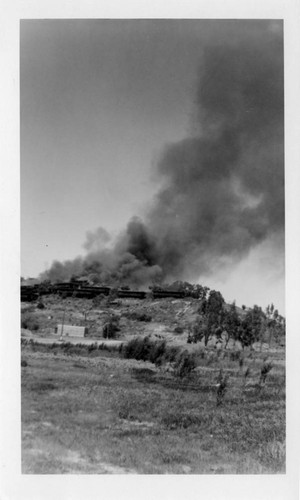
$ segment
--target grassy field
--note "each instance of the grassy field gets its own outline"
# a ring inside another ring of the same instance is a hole
[[[258,384],[265,354],[248,352],[242,363],[236,354],[194,347],[197,368],[187,377],[177,377],[168,363],[159,367],[149,362],[126,359],[116,350],[52,347],[24,341],[22,345],[22,472],[26,474],[59,474],[70,473],[97,474],[118,473],[165,474],[260,474],[285,472],[285,382],[284,351],[269,353],[268,359],[273,365],[263,384]],[[220,377],[228,378],[224,391],[220,391]]]

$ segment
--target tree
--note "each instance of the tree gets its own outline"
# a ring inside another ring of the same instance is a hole
[[[198,316],[189,333],[188,338],[188,343],[195,343],[200,342],[204,337],[206,344],[204,345],[206,345],[209,339],[209,337],[207,338],[208,331],[207,327],[206,318],[202,316]]]
[[[223,297],[221,293],[217,291],[211,290],[207,299],[202,300],[199,311],[202,314],[204,326],[204,338],[205,346],[207,346],[209,340],[216,332],[222,325],[224,317],[224,306],[225,302]]]
[[[167,290],[178,291],[183,293],[185,297],[190,297],[198,299],[205,299],[209,290],[210,289],[199,284],[192,284],[188,282],[184,281],[179,281],[179,280],[169,284],[165,284],[164,283],[163,288]]]
[[[266,330],[268,334],[268,343],[270,347],[272,338],[278,341],[280,338],[285,336],[285,319],[279,314],[277,308],[276,310],[273,304],[272,304],[267,306],[265,313],[266,321],[265,320],[266,326]]]
[[[242,343],[243,350],[245,346],[252,346],[254,342],[255,342],[260,338],[262,325],[264,320],[265,316],[261,308],[256,305],[254,305],[252,309],[248,310],[244,318],[241,322],[240,326],[238,330],[238,340]]]
[[[238,333],[241,321],[240,320],[236,307],[235,302],[233,302],[230,306],[229,310],[224,310],[223,329],[226,331],[227,335],[225,346],[225,350],[228,344],[228,343],[231,338],[235,340],[238,338]]]
[[[183,378],[189,376],[191,373],[196,367],[196,361],[194,355],[189,353],[188,351],[183,351],[175,363],[175,373],[178,377]]]

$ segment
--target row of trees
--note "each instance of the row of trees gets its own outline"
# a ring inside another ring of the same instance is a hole
[[[199,309],[199,315],[189,335],[188,342],[197,342],[203,339],[206,346],[211,338],[215,336],[220,340],[225,336],[225,349],[230,339],[241,342],[243,348],[248,346],[252,346],[254,342],[266,340],[270,345],[271,339],[275,339],[276,341],[285,336],[285,319],[278,312],[271,303],[264,312],[261,307],[255,305],[250,309],[244,309],[239,313],[234,301],[228,308],[221,293],[217,291],[211,290],[208,295],[201,302]]]

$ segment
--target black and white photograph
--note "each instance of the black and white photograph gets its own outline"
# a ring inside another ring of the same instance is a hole
[[[83,473],[204,474],[256,474],[285,472],[285,321],[284,298],[284,115],[283,22],[276,20],[103,20],[22,20],[20,26],[21,154],[21,216],[22,472],[32,474]]]
[[[289,332],[289,307],[287,249],[292,205],[287,193],[289,152],[286,99],[288,84],[286,77],[288,32],[283,17],[271,16],[262,18],[184,17],[24,17],[19,19],[19,171],[20,245],[17,293],[19,353],[17,359],[19,392],[19,471],[23,481],[31,478],[65,478],[125,476],[188,478],[245,478],[274,477],[274,484],[288,473],[287,453],[288,422],[287,395],[291,395],[287,348],[293,334]]]

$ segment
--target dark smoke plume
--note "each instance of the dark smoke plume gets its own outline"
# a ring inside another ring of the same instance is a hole
[[[167,279],[191,279],[195,281],[202,275],[212,272],[219,266],[229,265],[244,257],[257,244],[284,230],[284,133],[283,48],[281,31],[268,28],[267,22],[253,36],[249,31],[239,40],[226,40],[218,44],[207,43],[202,55],[191,136],[177,143],[166,146],[157,164],[157,172],[163,186],[156,196],[149,211],[143,219],[134,218],[112,246],[103,248],[103,243],[110,246],[108,235],[101,229],[94,234],[89,234],[86,246],[90,253],[83,259],[74,261],[74,272],[86,274],[91,273],[100,281],[113,282],[125,282],[137,285]],[[70,277],[70,262],[65,264],[65,279]],[[53,279],[56,264],[47,273]]]

